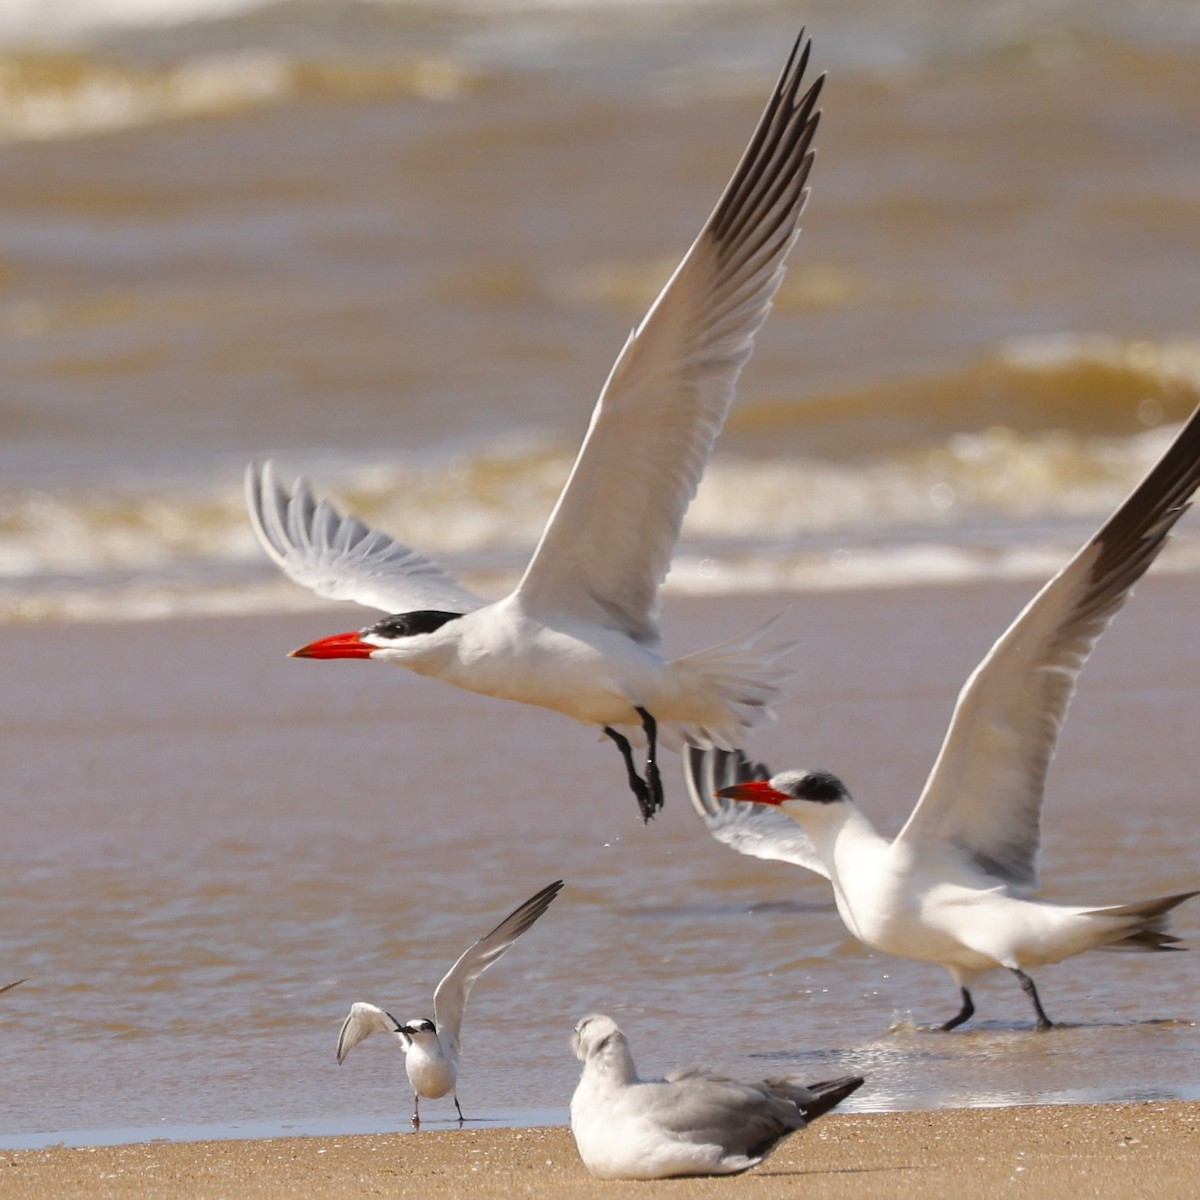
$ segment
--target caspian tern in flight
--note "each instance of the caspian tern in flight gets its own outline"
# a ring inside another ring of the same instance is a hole
[[[460,1123],[464,1118],[456,1094],[456,1085],[462,1021],[467,998],[476,979],[542,916],[563,886],[561,879],[546,887],[517,908],[495,928],[467,949],[437,985],[433,998],[434,1018],[419,1018],[402,1023],[386,1011],[368,1003],[354,1002],[340,1030],[337,1046],[337,1060],[340,1066],[353,1047],[374,1032],[395,1034],[404,1050],[406,1072],[414,1092],[413,1126],[419,1125],[419,1098],[438,1099],[451,1092]]]
[[[782,1139],[832,1109],[865,1082],[860,1075],[805,1086],[782,1078],[746,1084],[697,1068],[675,1072],[660,1080],[639,1080],[625,1036],[609,1016],[595,1015],[582,1019],[575,1027],[571,1048],[585,1066],[570,1105],[571,1127],[581,1158],[592,1175],[606,1179],[655,1179],[676,1176],[735,1174],[760,1164]]]
[[[1078,677],[1096,642],[1159,552],[1200,482],[1200,412],[1198,408],[1151,471],[1096,534],[1034,598],[978,665],[961,690],[943,745],[915,808],[894,841],[881,837],[838,779],[825,771],[789,771],[772,776],[766,768],[722,751],[689,751],[685,761],[689,792],[715,836],[747,854],[792,861],[831,879],[839,914],[852,935],[876,950],[944,966],[961,990],[962,1009],[939,1028],[950,1031],[973,1016],[971,984],[983,972],[1005,967],[1017,977],[1034,1007],[1039,1030],[1051,1027],[1028,970],[1094,949],[1157,951],[1181,948],[1167,930],[1169,912],[1197,891],[1115,906],[1067,906],[1034,897],[1045,781]],[[741,817],[709,799],[715,797],[779,807],[795,824],[783,834],[775,811]]]
[[[656,743],[737,746],[746,732],[771,718],[788,673],[775,662],[790,646],[754,647],[763,630],[672,661],[659,656],[659,588],[668,570],[682,521],[733,398],[736,383],[781,282],[805,200],[823,76],[800,92],[811,45],[801,33],[741,161],[699,236],[620,353],[602,391],[577,459],[525,572],[513,592],[492,604],[457,584],[439,565],[316,497],[302,478],[288,491],[270,462],[247,468],[246,491],[251,523],[265,551],[291,579],[328,598],[354,601],[393,614],[364,629],[317,640],[292,653],[299,658],[367,658],[394,663],[480,693],[556,710],[602,730],[619,746],[641,813],[648,821],[663,804]],[[644,779],[635,768],[630,742],[647,743]]]

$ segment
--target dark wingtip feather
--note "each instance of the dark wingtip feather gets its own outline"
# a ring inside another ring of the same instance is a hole
[[[811,1122],[828,1112],[861,1087],[865,1082],[865,1076],[847,1076],[835,1080],[807,1085],[810,1091],[815,1092],[815,1098],[811,1101],[798,1105],[807,1120]]]
[[[814,110],[826,77],[823,72],[797,101],[797,97],[811,52],[811,41],[802,30],[780,75],[751,140],[711,219],[711,232],[719,243],[736,244],[747,227],[754,228],[759,215],[777,202],[781,190],[790,187],[796,192],[796,202],[788,208],[798,217],[811,161],[811,144],[821,113]]]

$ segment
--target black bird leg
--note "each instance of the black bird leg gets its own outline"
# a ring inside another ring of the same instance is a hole
[[[461,1126],[463,1124],[465,1119],[458,1101],[456,1093],[454,1093],[453,1097],[456,1109],[458,1113],[458,1118]]]
[[[657,764],[657,721],[644,707],[637,706],[635,710],[641,718],[647,739],[647,752],[645,770],[645,780],[650,792],[650,800],[651,810],[649,815],[644,814],[647,821],[664,805],[664,796],[660,773]]]
[[[663,806],[664,796],[660,773],[656,763],[657,747],[657,721],[645,708],[638,706],[634,709],[641,718],[648,744],[644,780],[638,773],[634,764],[630,743],[625,737],[610,726],[603,727],[603,732],[616,743],[622,754],[627,772],[629,785],[637,800],[643,820],[648,823]]]
[[[974,1014],[975,1010],[971,996],[968,990],[964,986],[961,990],[962,1006],[957,1014],[939,1027],[941,1031],[950,1031],[967,1021]]]
[[[1037,1027],[1039,1031],[1048,1030],[1054,1026],[1044,1011],[1033,980],[1019,968],[1010,968],[1020,981],[1023,989],[1033,1004],[1037,1017]]]
[[[605,726],[602,731],[616,743],[622,754],[627,772],[629,786],[636,797],[643,820],[648,823],[654,813],[650,791],[646,784],[638,774],[634,765],[630,743],[624,736],[609,726]]]
[[[418,1128],[420,1124],[419,1111],[419,1095],[414,1092],[414,1111],[411,1118],[411,1123],[414,1128]]]

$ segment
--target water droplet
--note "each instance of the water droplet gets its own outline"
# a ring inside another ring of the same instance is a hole
[[[1153,398],[1147,397],[1140,401],[1137,411],[1138,420],[1147,427],[1155,427],[1163,421],[1163,411],[1160,402]]]

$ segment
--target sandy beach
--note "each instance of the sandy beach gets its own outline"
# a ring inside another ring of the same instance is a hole
[[[994,1108],[918,1113],[832,1115],[790,1139],[762,1166],[740,1177],[633,1183],[591,1180],[580,1162],[567,1128],[441,1131],[406,1134],[183,1143],[0,1153],[0,1191],[11,1200],[76,1197],[229,1196],[339,1198],[382,1195],[401,1197],[575,1197],[739,1195],[768,1198],[807,1194],[856,1200],[1019,1194],[1025,1197],[1123,1196],[1183,1197],[1194,1194],[1196,1157],[1200,1149],[1200,1103],[1172,1103]]]

